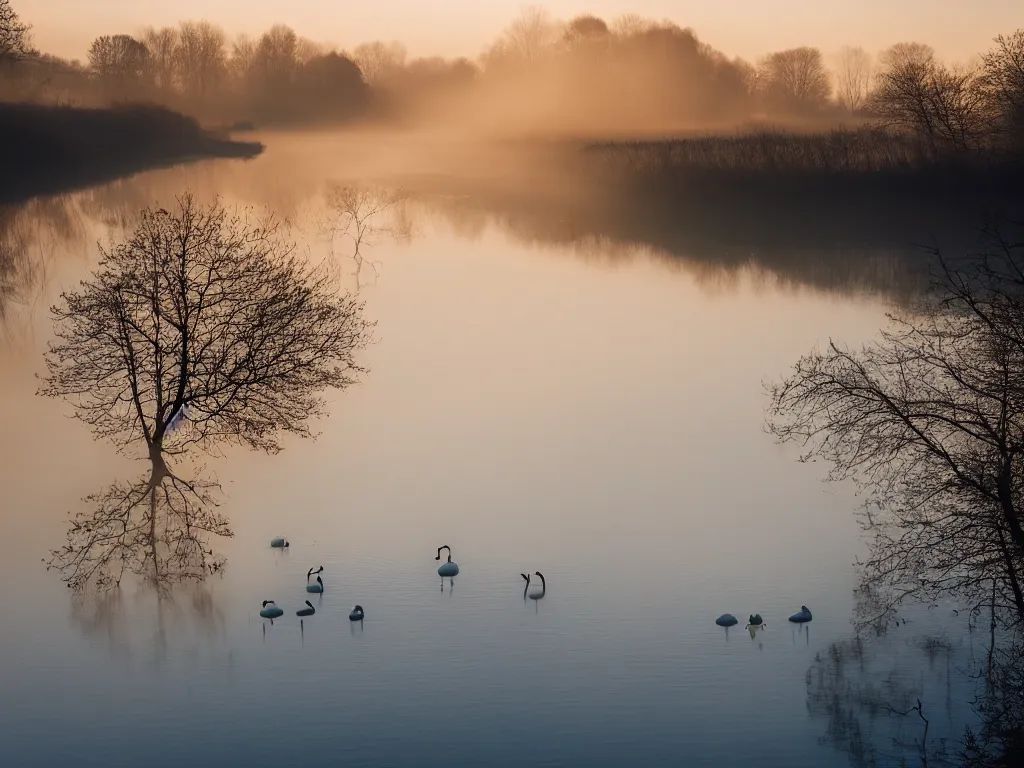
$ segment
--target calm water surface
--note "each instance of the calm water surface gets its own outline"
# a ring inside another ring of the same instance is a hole
[[[849,635],[858,538],[852,493],[821,485],[817,466],[800,464],[763,433],[763,378],[782,374],[800,354],[832,337],[855,342],[869,337],[885,319],[881,301],[787,288],[750,271],[723,281],[644,253],[590,259],[587,249],[519,245],[494,225],[466,231],[420,210],[412,242],[374,245],[379,276],[361,289],[377,340],[362,357],[371,370],[359,386],[336,396],[318,441],[291,441],[278,457],[232,451],[207,463],[222,483],[235,538],[213,543],[229,560],[225,575],[163,596],[132,586],[106,596],[75,598],[41,562],[84,495],[142,471],[70,418],[65,405],[33,396],[49,326],[44,307],[96,262],[95,241],[117,231],[118,210],[89,208],[103,190],[76,199],[85,238],[54,248],[45,274],[11,320],[0,379],[3,509],[0,729],[5,766],[356,765],[737,765],[840,766],[850,758],[823,740],[826,724],[808,711],[807,670],[828,645]],[[306,569],[323,564],[326,587],[314,616],[299,625]],[[768,628],[753,639],[739,625],[727,634],[712,621],[722,612],[763,614]],[[450,544],[462,573],[442,586],[433,555],[440,544]],[[522,572],[543,571],[549,588],[541,601],[524,600]],[[909,674],[925,686],[942,685],[949,672],[919,663]],[[276,599],[287,614],[270,627],[257,616],[262,599]],[[784,620],[803,603],[813,608],[814,622],[801,630]],[[213,173],[200,167],[162,176],[182,185]],[[366,607],[366,621],[353,625],[346,617],[354,602]],[[270,550],[268,540],[287,535],[289,551]],[[964,715],[952,704],[933,728]]]

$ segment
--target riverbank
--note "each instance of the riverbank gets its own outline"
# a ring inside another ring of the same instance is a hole
[[[4,168],[4,181],[0,188],[0,203],[17,203],[42,194],[54,194],[109,181],[153,168],[206,158],[251,158],[263,152],[263,145],[256,142],[239,142],[205,130],[193,119],[162,107],[135,105],[96,109],[50,106],[22,103],[0,103],[0,168]]]
[[[862,197],[876,203],[879,198],[929,198],[978,200],[979,195],[990,201],[1018,200],[1023,196],[1019,181],[1024,170],[1024,158],[993,151],[969,153],[942,152],[914,137],[874,126],[813,133],[796,133],[769,130],[650,141],[610,141],[585,143],[581,150],[582,164],[599,182],[620,186],[625,194],[671,201],[713,195],[732,200],[775,198],[780,195],[811,202]]]

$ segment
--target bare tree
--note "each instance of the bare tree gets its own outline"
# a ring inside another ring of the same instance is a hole
[[[820,51],[816,48],[800,47],[770,54],[760,64],[760,79],[765,96],[771,106],[783,110],[806,111],[820,108],[827,100],[831,89]]]
[[[878,612],[887,612],[907,599],[934,600],[944,596],[964,600],[975,606],[992,604],[1009,624],[1024,622],[1024,594],[1020,580],[1024,559],[1024,317],[1024,242],[1008,241],[994,234],[987,250],[954,269],[944,262],[933,281],[933,292],[911,311],[894,315],[879,340],[856,352],[831,342],[827,350],[802,357],[788,378],[769,386],[772,399],[767,426],[778,440],[803,445],[805,461],[818,456],[831,464],[830,480],[852,479],[868,494],[860,521],[871,536],[869,557],[861,563],[866,587],[883,596]]]
[[[231,46],[231,51],[227,66],[228,72],[237,84],[244,86],[253,78],[256,65],[256,43],[249,37],[243,34],[236,37]]]
[[[226,68],[226,35],[221,29],[205,21],[199,22],[181,22],[178,32],[178,43],[174,50],[176,67],[184,94],[194,99],[204,100],[219,84]]]
[[[871,74],[871,59],[868,53],[862,48],[858,47],[844,46],[838,54],[836,75],[837,83],[837,95],[840,102],[846,109],[852,113],[857,111],[865,105],[870,88]]]
[[[53,308],[56,338],[46,354],[48,374],[40,394],[70,400],[77,416],[99,436],[123,446],[142,440],[158,474],[167,472],[165,455],[179,455],[193,445],[210,452],[224,442],[275,452],[280,449],[281,432],[310,437],[309,419],[325,414],[321,389],[349,387],[360,370],[353,356],[367,341],[369,328],[355,299],[339,292],[336,281],[321,267],[313,267],[278,239],[275,223],[228,212],[219,203],[204,208],[187,195],[179,199],[175,212],[144,210],[136,232],[126,241],[103,253],[99,269],[77,291],[62,293],[62,303]],[[183,417],[189,428],[174,432]]]
[[[562,28],[550,16],[545,9],[535,6],[530,6],[522,9],[519,15],[504,31],[499,39],[484,56],[488,67],[535,63],[552,51],[562,35]]]
[[[875,112],[889,125],[913,132],[922,139],[934,155],[946,150],[963,151],[975,149],[983,144],[992,115],[991,103],[985,91],[981,71],[968,67],[952,68],[939,64],[929,46],[916,43],[900,43],[883,53],[872,101]]]
[[[179,42],[179,35],[176,29],[169,27],[157,29],[151,27],[143,31],[141,40],[148,50],[153,84],[158,88],[168,92],[172,91],[177,86],[176,75],[176,59],[175,55]]]
[[[0,62],[7,60],[15,60],[27,55],[31,52],[31,48],[29,36],[30,26],[24,23],[11,5],[11,0],[0,0]]]
[[[302,37],[297,40],[295,55],[297,63],[301,66],[307,65],[313,60],[327,56],[332,53],[327,46]]]
[[[361,287],[360,281],[363,265],[368,263],[376,279],[378,272],[378,262],[364,260],[364,249],[374,246],[384,237],[402,239],[410,237],[411,227],[401,207],[406,198],[401,191],[372,187],[356,187],[337,184],[328,189],[327,204],[330,212],[327,221],[321,224],[321,230],[330,238],[332,249],[336,240],[348,240],[351,249],[346,248],[356,267],[354,274],[357,286]]]
[[[647,31],[654,25],[648,20],[635,13],[627,13],[615,19],[612,24],[611,30],[616,37],[625,38],[635,36]]]
[[[260,37],[255,49],[253,71],[261,80],[260,85],[265,91],[266,95],[273,97],[282,93],[290,86],[297,66],[298,37],[292,29],[283,25],[275,25]]]
[[[352,59],[356,62],[366,81],[371,84],[380,82],[394,76],[404,66],[407,54],[405,46],[395,40],[389,43],[374,41],[358,45],[353,51]]]
[[[1019,29],[1013,35],[995,37],[995,47],[983,55],[983,82],[986,90],[999,110],[998,126],[1012,146],[1019,150],[1024,150],[1024,29]]]
[[[144,82],[150,72],[150,64],[149,51],[143,43],[128,35],[99,36],[91,45],[88,54],[90,68],[101,78],[119,87],[136,86]]]

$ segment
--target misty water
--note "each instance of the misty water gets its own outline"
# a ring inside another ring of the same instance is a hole
[[[0,549],[0,737],[6,766],[339,765],[733,765],[842,766],[850,763],[831,708],[812,697],[814,661],[852,636],[854,559],[861,550],[852,489],[823,485],[821,466],[803,463],[764,434],[764,379],[781,375],[803,353],[832,337],[857,344],[882,326],[890,297],[866,289],[893,264],[884,252],[841,267],[842,284],[757,266],[720,270],[699,252],[687,259],[600,237],[544,238],[453,200],[404,206],[408,238],[381,237],[364,248],[361,275],[340,240],[333,257],[377,324],[360,385],[331,397],[331,414],[316,441],[291,440],[276,457],[235,450],[204,461],[223,486],[222,509],[237,535],[209,543],[228,559],[224,575],[162,592],[132,583],[105,595],[74,596],[42,562],[87,494],[140,473],[139,464],[92,437],[63,404],[34,395],[51,326],[46,307],[97,263],[96,242],[118,237],[142,205],[165,204],[185,188],[270,207],[295,227],[291,237],[314,255],[328,252],[315,227],[319,195],[331,175],[315,157],[292,167],[272,150],[245,166],[217,162],[161,171],[21,210],[19,224],[28,259],[5,310],[0,373],[3,539]],[[911,623],[872,641],[872,656],[847,670],[897,709],[921,695],[935,735],[957,738],[970,718],[971,683],[962,672],[977,640],[948,609],[908,611]],[[912,752],[917,722],[875,711],[869,737],[886,765]],[[300,627],[307,569],[323,565],[326,589]],[[453,581],[438,578],[435,552],[447,543],[462,572]],[[543,600],[527,599],[521,571],[547,577]],[[257,615],[262,599],[275,599],[286,614],[271,626]],[[742,624],[757,611],[768,625],[752,639]],[[785,620],[804,603],[814,620],[802,628]],[[728,633],[713,622],[725,611],[741,619]],[[364,622],[348,621],[353,604],[365,606]],[[268,547],[275,536],[289,537],[287,551]]]

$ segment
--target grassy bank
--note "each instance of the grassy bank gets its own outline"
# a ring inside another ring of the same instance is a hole
[[[262,144],[232,141],[203,130],[195,120],[164,108],[148,106],[127,106],[104,109],[87,109],[26,104],[0,103],[0,166],[4,171],[4,181],[0,188],[0,202],[17,202],[37,195],[55,193],[103,182],[151,168],[200,158],[217,157],[250,158],[263,150]]]
[[[1024,167],[1022,159],[993,154],[937,154],[917,138],[877,128],[866,127],[807,134],[768,131],[656,141],[615,141],[587,143],[583,149],[584,165],[606,182],[623,184],[633,193],[643,196],[646,192],[663,198],[694,194],[724,193],[737,196],[776,194],[817,199],[823,194],[831,198],[862,194],[891,196],[914,195],[975,198],[979,194],[995,200],[1021,197],[1019,180]]]

